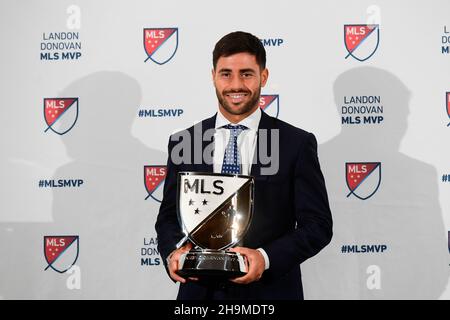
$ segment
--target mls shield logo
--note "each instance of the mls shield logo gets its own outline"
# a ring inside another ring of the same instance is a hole
[[[176,52],[178,47],[178,28],[143,28],[143,35],[144,47],[148,58],[143,62],[147,62],[149,59],[159,65],[163,65],[172,59]]]
[[[260,97],[260,101],[259,105],[261,109],[271,116],[277,118],[278,118],[279,112],[279,95],[261,95]]]
[[[147,200],[150,196],[154,200],[160,203],[162,201],[163,191],[163,187],[167,172],[166,166],[144,166],[144,180],[146,189],[148,193],[147,197],[144,199]]]
[[[345,59],[346,59],[350,56],[359,61],[364,61],[370,58],[374,54],[378,47],[380,34],[378,24],[366,25],[368,24],[359,24],[357,25],[344,25],[344,36],[345,46],[348,53]]]
[[[208,249],[221,250],[235,244],[241,239],[248,229],[253,212],[253,205],[254,183],[253,177],[248,176],[190,172],[181,172],[178,176],[178,197],[177,208],[179,220],[182,224],[183,231],[197,246]]]
[[[446,92],[446,107],[447,113],[450,119],[450,92]],[[450,126],[450,124],[449,122],[447,126]]]
[[[78,115],[79,103],[78,98],[44,98],[44,117],[47,127],[44,132],[47,132],[49,129],[57,134],[62,135],[66,133],[72,129],[77,121]]]
[[[353,195],[359,199],[366,200],[374,195],[378,189],[380,185],[381,181],[381,162],[359,162],[357,163],[346,163],[346,182],[350,192],[347,196]]]
[[[79,236],[44,236],[44,254],[47,264],[46,270],[50,268],[59,273],[64,273],[72,267],[76,262],[78,258],[79,252]]]

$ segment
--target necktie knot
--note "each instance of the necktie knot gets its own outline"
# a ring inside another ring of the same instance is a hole
[[[228,124],[223,126],[222,127],[222,128],[230,130],[230,132],[232,136],[237,136],[243,131],[248,129],[249,128],[243,125],[236,125]]]

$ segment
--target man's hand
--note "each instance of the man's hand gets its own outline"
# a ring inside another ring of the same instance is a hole
[[[167,263],[170,276],[174,281],[178,281],[182,283],[186,283],[187,279],[184,278],[178,275],[176,272],[178,269],[180,256],[184,253],[188,252],[192,249],[192,245],[189,241],[188,243],[181,247],[175,250],[169,255]],[[190,276],[189,280],[197,281],[199,279]]]
[[[236,247],[229,250],[230,251],[239,253],[245,257],[247,261],[248,270],[247,274],[241,277],[236,278],[229,280],[238,284],[247,284],[259,280],[265,270],[265,261],[263,256],[261,252],[257,250],[244,247]]]

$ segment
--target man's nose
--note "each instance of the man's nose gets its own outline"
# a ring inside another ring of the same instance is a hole
[[[234,90],[238,90],[243,89],[244,85],[244,83],[242,77],[239,75],[234,75],[231,79],[230,85],[230,89]]]

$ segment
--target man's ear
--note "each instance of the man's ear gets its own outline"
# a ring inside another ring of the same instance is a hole
[[[269,76],[269,72],[267,68],[265,68],[261,73],[261,87],[264,87],[266,84]]]

